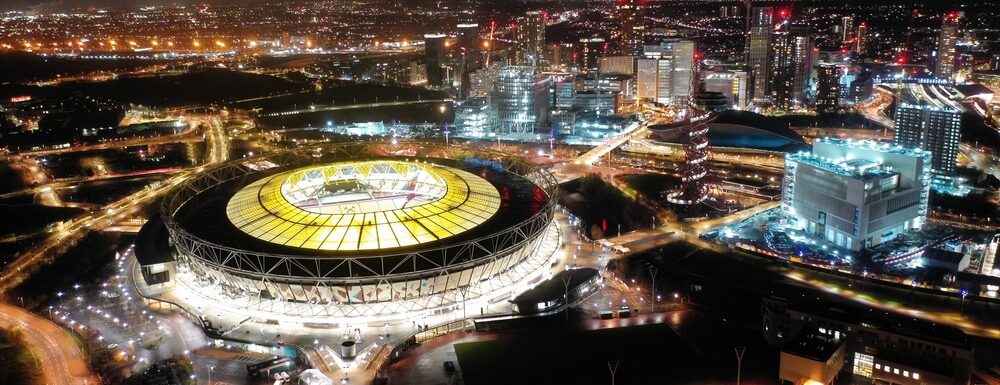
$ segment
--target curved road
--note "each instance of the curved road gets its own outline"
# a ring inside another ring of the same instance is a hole
[[[47,385],[77,385],[100,384],[99,379],[90,372],[83,353],[70,333],[49,321],[18,308],[4,303],[0,303],[0,328],[8,329],[16,327],[21,328],[26,341],[30,348],[39,359]]]

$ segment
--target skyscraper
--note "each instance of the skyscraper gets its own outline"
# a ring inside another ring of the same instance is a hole
[[[935,68],[934,75],[941,78],[950,78],[954,75],[955,71],[956,45],[957,35],[960,19],[960,15],[953,11],[943,16],[942,21],[936,54],[937,60]]]
[[[855,47],[856,53],[863,54],[867,53],[868,44],[867,37],[867,21],[861,21],[857,29]]]
[[[633,75],[634,73],[635,58],[632,56],[605,56],[600,59],[599,64],[599,69],[602,74],[618,74]]]
[[[475,23],[465,23],[457,25],[458,35],[458,49],[465,51],[468,54],[478,54],[481,50],[479,34],[479,25]]]
[[[751,77],[751,90],[752,100],[756,102],[766,101],[768,97],[768,83],[770,52],[774,20],[774,12],[772,7],[754,7],[751,12],[749,38],[747,46],[747,64],[749,68]]]
[[[427,80],[428,86],[435,87],[444,87],[446,75],[445,60],[445,43],[446,35],[442,34],[426,34],[424,37],[424,47],[425,51],[424,60],[426,68]]]
[[[637,99],[644,100],[656,100],[657,84],[658,59],[650,58],[641,58],[637,60],[637,73],[636,90]]]
[[[838,66],[831,64],[822,64],[816,67],[817,73],[817,85],[815,107],[818,112],[834,112],[839,106],[840,92],[840,70]]]
[[[655,102],[663,104],[676,104],[685,103],[691,96],[694,87],[695,65],[694,61],[695,43],[689,40],[670,39],[662,41],[659,45],[644,45],[644,57],[638,65],[640,78],[637,84],[644,89],[643,95],[648,92],[650,83],[649,75],[655,74]]]
[[[479,69],[482,65],[482,58],[479,41],[479,28],[478,24],[472,23],[457,24],[458,34],[457,50],[461,58],[461,96],[464,98],[469,97],[471,90],[471,80],[470,75],[474,70]]]
[[[952,95],[954,91],[945,86],[925,84],[905,84],[897,101],[895,143],[904,147],[919,148],[932,153],[931,170],[940,175],[954,175],[961,131],[961,116],[963,109],[957,101],[948,99],[943,95]]]
[[[771,89],[771,100],[776,107],[784,109],[789,109],[802,104],[805,98],[806,81],[809,71],[812,46],[809,31],[809,26],[805,24],[791,23],[786,22],[781,24],[773,36],[770,85]]]
[[[541,62],[543,51],[545,47],[545,14],[540,11],[528,11],[523,16],[516,18],[516,54],[515,63],[524,66],[538,66]]]
[[[640,3],[644,0],[620,0],[618,7],[618,11],[620,22],[620,43],[619,52],[621,55],[634,56],[639,55],[643,47],[643,37],[645,33],[645,23],[644,6]]]
[[[685,40],[672,40],[662,44],[669,44],[670,49],[673,59],[672,91],[674,103],[686,103],[695,90],[695,65],[694,61],[695,45],[695,41]]]
[[[720,92],[731,102],[733,107],[740,109],[746,108],[747,102],[747,73],[744,71],[713,71],[704,75],[704,87],[705,91],[716,92]]]
[[[531,66],[506,66],[501,69],[493,92],[490,98],[491,107],[496,111],[497,131],[501,133],[533,133],[547,130],[547,121],[549,106],[549,78],[541,76],[537,73],[536,68]]]
[[[854,16],[843,16],[841,22],[841,38],[842,42],[847,42],[851,41],[854,36]]]
[[[599,68],[600,58],[604,56],[606,52],[606,40],[600,37],[592,37],[590,38],[581,38],[579,41],[580,46],[578,50],[579,56],[578,68],[582,71],[595,71]]]

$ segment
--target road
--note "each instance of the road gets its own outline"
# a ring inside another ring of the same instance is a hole
[[[196,142],[201,141],[201,138],[192,134],[194,129],[197,125],[192,122],[189,129],[181,133],[148,138],[138,138],[78,146],[73,146],[66,148],[41,150],[35,151],[24,151],[19,153],[25,155],[36,156],[34,157],[85,151],[92,151],[113,148],[117,148],[133,146],[165,144],[173,143]]]
[[[592,165],[605,155],[634,138],[644,138],[649,134],[648,125],[644,124],[630,133],[615,136],[611,138],[606,142],[585,153],[574,161],[575,164],[588,165]]]
[[[892,103],[895,97],[892,93],[879,87],[876,87],[874,97],[870,102],[860,103],[856,106],[857,111],[861,113],[866,118],[878,124],[891,129],[895,129],[895,122],[884,113],[885,109]]]
[[[433,99],[431,100],[421,100],[399,101],[388,102],[366,103],[348,105],[315,107],[310,108],[264,114],[261,116],[270,117],[285,116],[306,113],[343,110],[364,108],[413,105],[436,103],[451,103],[454,99]]]
[[[0,303],[0,328],[8,329],[18,327],[22,330],[26,341],[40,361],[47,385],[77,385],[100,384],[99,379],[90,372],[83,353],[70,333],[49,321],[34,315],[24,310],[4,303]]]
[[[0,276],[0,292],[4,292],[12,288],[27,278],[31,270],[40,266],[55,255],[58,248],[81,238],[89,231],[105,229],[126,216],[135,212],[141,207],[157,201],[162,195],[192,178],[206,166],[202,166],[198,168],[182,171],[167,179],[107,205],[100,211],[70,221],[60,230],[52,233],[49,237],[23,252],[10,262]],[[207,127],[205,138],[209,149],[208,159],[211,164],[225,161],[229,157],[228,147],[229,141],[218,118],[208,118],[203,121]]]

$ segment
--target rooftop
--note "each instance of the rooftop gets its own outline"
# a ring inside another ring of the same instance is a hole
[[[882,178],[896,173],[878,163],[872,161],[860,159],[847,160],[843,159],[831,159],[804,152],[796,154],[789,154],[786,159],[802,163],[847,177],[863,179],[874,178]]]
[[[786,159],[806,164],[845,176],[854,178],[883,177],[895,174],[891,167],[886,167],[878,160],[859,158],[843,158],[833,159],[817,155],[814,153],[802,152],[787,155]],[[857,141],[832,138],[821,138],[816,140],[815,144],[829,144],[884,153],[898,154],[906,156],[923,158],[929,162],[930,153],[919,149],[906,148],[901,146],[872,141]]]
[[[917,318],[907,317],[892,313],[850,304],[810,298],[799,300],[773,298],[785,301],[789,310],[808,314],[837,321],[892,333],[956,348],[971,349],[973,345],[969,337],[959,329],[946,325],[936,323]]]
[[[956,100],[961,98],[961,96],[954,87],[936,84],[904,83],[901,91],[902,101],[901,106],[906,107],[916,107],[931,108],[946,111],[960,112],[964,110],[960,103]]]
[[[821,333],[819,330],[813,329],[801,333],[797,336],[784,347],[783,352],[818,361],[827,362],[842,344],[843,340],[830,335]]]
[[[355,162],[342,162],[296,169],[261,179],[239,190],[228,202],[226,212],[230,222],[243,232],[262,240],[287,246],[319,250],[374,250],[414,245],[438,240],[467,231],[485,222],[497,212],[501,201],[498,190],[487,181],[468,172],[434,164],[386,160]]]

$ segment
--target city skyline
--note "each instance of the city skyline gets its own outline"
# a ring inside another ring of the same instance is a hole
[[[1000,10],[987,0],[953,2],[614,0],[590,1],[411,0],[396,2],[338,0],[238,1],[99,0],[76,2],[11,0],[0,5],[0,237],[0,381],[3,385],[576,384],[970,385],[999,383],[1000,301],[1000,23]]]

